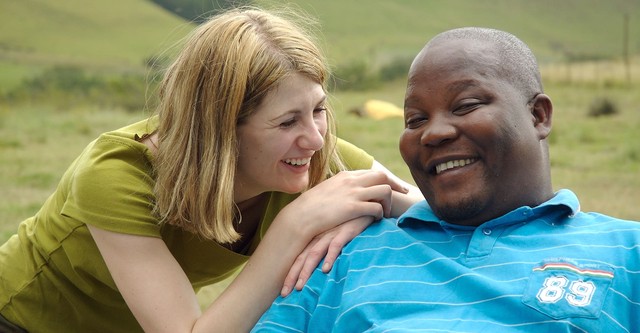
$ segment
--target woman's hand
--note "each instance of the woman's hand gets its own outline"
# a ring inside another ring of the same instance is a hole
[[[284,297],[291,292],[294,287],[300,291],[320,261],[325,257],[323,271],[328,272],[345,244],[355,237],[373,221],[385,217],[390,217],[392,210],[392,200],[399,194],[408,192],[403,182],[386,170],[358,170],[341,172],[304,193],[282,210],[279,216],[283,220],[289,220],[307,230],[300,235],[304,239],[306,234],[312,237],[311,241],[296,258],[285,279],[281,293]]]
[[[286,228],[295,228],[299,230],[300,236],[308,242],[314,237],[345,222],[364,216],[368,216],[377,219],[391,216],[392,198],[394,192],[407,193],[407,189],[398,181],[385,172],[376,170],[357,170],[355,171],[343,171],[303,193],[295,200],[282,209],[274,222],[291,224]]]
[[[281,295],[285,298],[294,288],[300,291],[324,256],[324,262],[321,270],[325,273],[330,271],[336,259],[345,245],[359,234],[375,220],[370,216],[363,216],[344,223],[325,232],[316,236],[296,259],[285,280]]]

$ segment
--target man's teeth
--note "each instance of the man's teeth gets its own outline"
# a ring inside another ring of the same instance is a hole
[[[311,158],[304,158],[300,159],[285,159],[284,162],[291,165],[298,166],[305,165],[310,162]]]
[[[462,159],[458,160],[450,161],[436,165],[436,174],[440,174],[442,172],[453,168],[460,167],[470,164],[476,160],[474,159]]]

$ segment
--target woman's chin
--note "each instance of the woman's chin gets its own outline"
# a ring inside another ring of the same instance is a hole
[[[279,189],[277,191],[283,192],[289,194],[295,194],[300,193],[304,191],[308,188],[308,182],[302,182],[298,184],[290,184]]]

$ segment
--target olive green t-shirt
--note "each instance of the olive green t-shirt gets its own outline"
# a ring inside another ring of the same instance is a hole
[[[193,234],[169,225],[160,225],[152,213],[154,179],[150,151],[139,139],[157,128],[157,118],[154,117],[105,134],[89,144],[64,174],[55,192],[50,196],[37,214],[21,223],[16,234],[0,247],[0,314],[12,322],[32,332],[131,332],[142,331],[117,289],[99,252],[87,228],[87,224],[115,232],[162,238],[185,272],[195,290],[227,278],[246,262],[248,256],[235,253],[212,241],[206,241]],[[254,248],[280,209],[298,196],[273,191],[259,230],[252,242]],[[338,149],[349,169],[369,169],[374,159],[365,152],[347,142],[339,140]]]

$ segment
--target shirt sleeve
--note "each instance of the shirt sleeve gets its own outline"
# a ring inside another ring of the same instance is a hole
[[[152,213],[154,197],[153,192],[154,180],[151,173],[151,167],[140,146],[129,140],[113,136],[103,135],[88,147],[76,162],[76,166],[70,184],[69,190],[62,209],[62,214],[73,219],[111,231],[138,235],[159,237],[159,226],[156,219]]]

